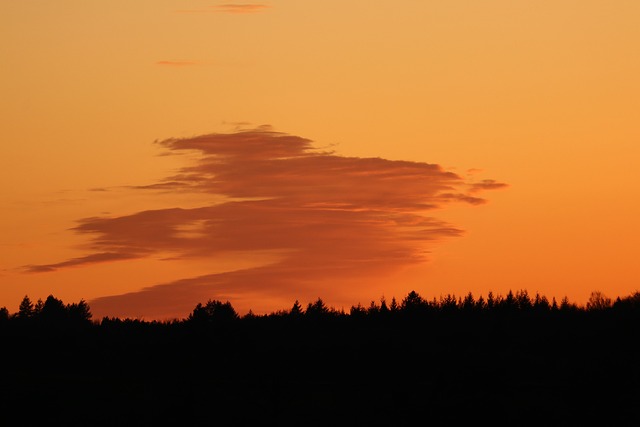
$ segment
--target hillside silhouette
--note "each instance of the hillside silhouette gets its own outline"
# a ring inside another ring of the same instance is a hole
[[[186,318],[163,322],[107,317],[95,320],[86,301],[68,304],[52,296],[34,303],[26,295],[15,313],[0,308],[0,337],[2,341],[3,379],[0,393],[0,414],[23,425],[145,426],[170,425],[456,425],[470,422],[517,425],[581,425],[588,424],[638,425],[640,394],[640,291],[614,300],[594,291],[585,307],[521,290],[503,296],[490,293],[485,297],[448,295],[428,301],[413,290],[401,299],[382,300],[354,306],[346,311],[327,306],[321,298],[303,305],[296,300],[290,308],[262,315],[250,313],[240,316],[228,301],[211,300],[198,304]]]

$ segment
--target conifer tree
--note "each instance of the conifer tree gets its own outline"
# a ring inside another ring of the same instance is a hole
[[[19,309],[17,315],[18,318],[24,319],[32,317],[34,313],[34,306],[32,302],[29,297],[26,294],[25,296],[22,300],[19,306]]]

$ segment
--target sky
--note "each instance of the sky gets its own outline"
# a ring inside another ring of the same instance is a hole
[[[278,0],[259,2],[173,0],[20,2],[0,0],[0,129],[4,137],[0,149],[0,304],[13,312],[26,294],[34,301],[52,294],[66,302],[88,301],[95,317],[116,316],[155,319],[185,317],[198,302],[228,299],[239,312],[265,313],[321,299],[338,309],[406,295],[412,289],[429,299],[448,294],[483,296],[521,289],[583,304],[595,289],[614,299],[639,290],[640,147],[640,55],[640,3],[634,0],[486,0],[318,1]]]

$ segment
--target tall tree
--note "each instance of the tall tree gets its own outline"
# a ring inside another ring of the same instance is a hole
[[[89,322],[92,317],[89,306],[83,298],[78,303],[74,303],[67,305],[67,309],[70,320],[74,322]]]
[[[49,295],[44,302],[40,316],[44,320],[51,322],[60,322],[66,320],[67,316],[67,310],[62,300],[57,298],[52,295]]]
[[[612,300],[601,292],[599,291],[592,291],[585,307],[589,310],[599,311],[600,310],[604,310],[612,306]]]
[[[319,298],[314,302],[308,304],[305,315],[314,318],[321,317],[327,315],[330,311],[329,309],[321,298]]]
[[[407,295],[401,302],[401,309],[411,311],[413,310],[426,307],[427,301],[414,290],[411,290]]]
[[[26,294],[20,303],[17,315],[18,318],[24,319],[32,317],[34,313],[34,306],[32,302]]]
[[[188,321],[200,323],[207,323],[214,324],[227,323],[238,319],[239,317],[237,313],[229,301],[224,302],[224,303],[218,300],[209,300],[204,306],[200,303],[197,304],[193,311],[188,317]]]
[[[299,316],[303,314],[303,310],[301,305],[299,301],[296,299],[289,313],[291,316],[295,316],[295,317]]]

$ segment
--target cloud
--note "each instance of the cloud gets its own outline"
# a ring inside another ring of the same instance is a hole
[[[81,257],[75,258],[65,261],[53,264],[39,265],[29,265],[24,267],[24,271],[31,273],[51,272],[62,268],[79,266],[89,264],[113,261],[117,261],[138,258],[142,255],[123,252],[106,252],[104,253],[96,253]]]
[[[96,315],[143,316],[158,318],[186,316],[197,303],[212,299],[230,299],[236,307],[258,309],[261,301],[329,297],[339,298],[353,292],[353,287],[366,288],[367,279],[388,275],[405,267],[425,262],[428,258],[427,245],[442,239],[461,235],[463,231],[431,216],[430,212],[452,203],[480,204],[486,201],[475,194],[482,190],[501,188],[505,185],[489,179],[474,185],[436,164],[375,158],[348,157],[317,149],[309,139],[273,131],[268,125],[256,129],[158,141],[159,145],[170,152],[190,152],[198,154],[197,160],[163,181],[133,188],[132,191],[162,191],[177,194],[200,193],[204,202],[202,207],[147,210],[121,216],[87,218],[80,221],[73,231],[89,236],[94,254],[54,264],[30,267],[30,271],[45,271],[95,262],[150,256],[181,262],[187,260],[214,260],[229,254],[274,253],[279,259],[270,264],[221,273],[204,275],[150,287],[123,295],[106,296],[90,302]],[[275,309],[262,304],[264,310]]]
[[[471,168],[466,171],[467,173],[467,175],[474,175],[482,172],[482,169],[475,168]]]
[[[509,185],[490,179],[486,179],[479,182],[470,184],[470,192],[473,193],[485,190],[505,189]]]

